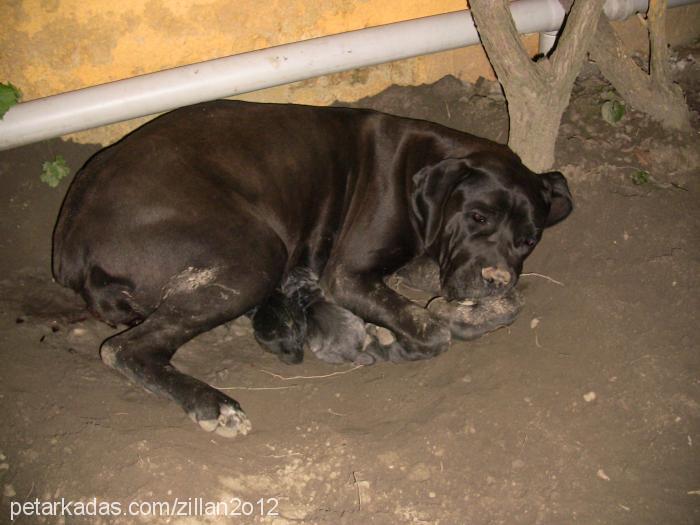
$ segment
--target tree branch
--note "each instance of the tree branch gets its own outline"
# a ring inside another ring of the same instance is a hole
[[[595,33],[605,0],[588,0],[584,1],[576,1],[569,12],[563,30],[560,34],[556,48],[551,59],[553,72],[557,81],[572,82],[578,74],[583,60]]]
[[[650,45],[650,51],[649,70],[653,82],[660,83],[666,82],[670,78],[668,68],[668,54],[666,32],[666,0],[650,0],[647,17]]]
[[[509,88],[512,82],[521,83],[530,83],[539,79],[534,64],[530,59],[522,43],[510,13],[508,0],[470,0],[471,13],[478,30],[483,45],[490,62],[505,91]]]
[[[602,15],[598,24],[597,37],[593,40],[589,53],[598,66],[602,74],[607,78],[629,106],[647,114],[665,126],[686,131],[690,129],[690,115],[681,89],[671,81],[668,65],[668,55],[665,32],[664,17],[665,2],[652,0],[649,12],[648,27],[651,46],[650,59],[650,75],[642,70],[631,58],[609,21]]]
[[[636,109],[644,111],[645,107],[638,107],[638,101],[643,104],[644,97],[640,97],[640,91],[651,91],[650,77],[640,69],[628,53],[623,43],[603,13],[600,18],[597,30],[597,37],[593,40],[589,53],[603,75],[613,86],[628,104]]]

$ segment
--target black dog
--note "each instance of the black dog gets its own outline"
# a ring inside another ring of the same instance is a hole
[[[382,279],[421,254],[439,263],[442,294],[448,301],[507,294],[516,283],[524,261],[541,238],[543,229],[565,219],[573,207],[565,178],[558,172],[535,175],[507,147],[431,123],[362,110],[218,101],[184,108],[159,117],[94,156],[75,177],[62,207],[54,233],[53,269],[56,280],[80,293],[94,314],[112,325],[125,324],[131,327],[105,341],[100,349],[103,361],[148,389],[171,397],[203,428],[229,437],[250,430],[250,423],[235,400],[172,367],[169,360],[181,345],[201,333],[244,314],[252,315],[257,338],[288,363],[302,360],[304,344],[329,361],[415,360],[433,357],[448,348],[451,331],[429,312],[388,288]],[[365,335],[365,321],[390,329],[397,339],[385,347]]]

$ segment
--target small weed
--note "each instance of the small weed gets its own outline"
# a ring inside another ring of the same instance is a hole
[[[603,119],[610,124],[613,125],[621,120],[625,113],[625,104],[617,100],[608,100],[602,104],[601,109],[601,114]]]
[[[42,168],[42,174],[39,179],[53,188],[57,187],[62,179],[69,175],[70,169],[62,155],[57,155],[54,161],[44,161]]]
[[[643,185],[648,184],[651,180],[651,176],[647,171],[643,170],[638,170],[631,175],[632,182],[636,185]]]
[[[22,96],[20,90],[12,84],[8,82],[7,84],[0,83],[0,121],[4,116],[5,114],[10,108],[18,103]]]

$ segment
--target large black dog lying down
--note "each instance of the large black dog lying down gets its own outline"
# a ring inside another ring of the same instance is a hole
[[[438,263],[441,294],[447,301],[484,300],[512,293],[525,260],[541,238],[544,229],[566,218],[573,206],[565,178],[558,172],[535,175],[505,146],[431,123],[362,110],[218,101],[183,108],[159,117],[94,156],[75,177],[62,207],[54,233],[53,269],[56,280],[80,293],[93,313],[111,325],[126,324],[129,328],[103,342],[100,350],[103,361],[145,388],[172,398],[204,429],[225,436],[247,433],[251,425],[237,402],[208,385],[175,369],[169,362],[178,348],[197,335],[244,314],[252,316],[257,339],[287,362],[300,362],[305,346],[329,361],[415,360],[429,358],[446,350],[452,337],[479,335],[447,323],[388,287],[383,279],[421,254]],[[391,330],[396,340],[383,346],[366,331],[366,321]]]

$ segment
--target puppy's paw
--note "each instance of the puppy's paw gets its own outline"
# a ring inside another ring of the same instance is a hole
[[[330,301],[321,300],[311,305],[308,309],[308,327],[306,344],[316,357],[326,362],[336,364],[342,363],[371,364],[375,361],[370,354],[363,353],[367,336],[364,321],[348,310]]]

